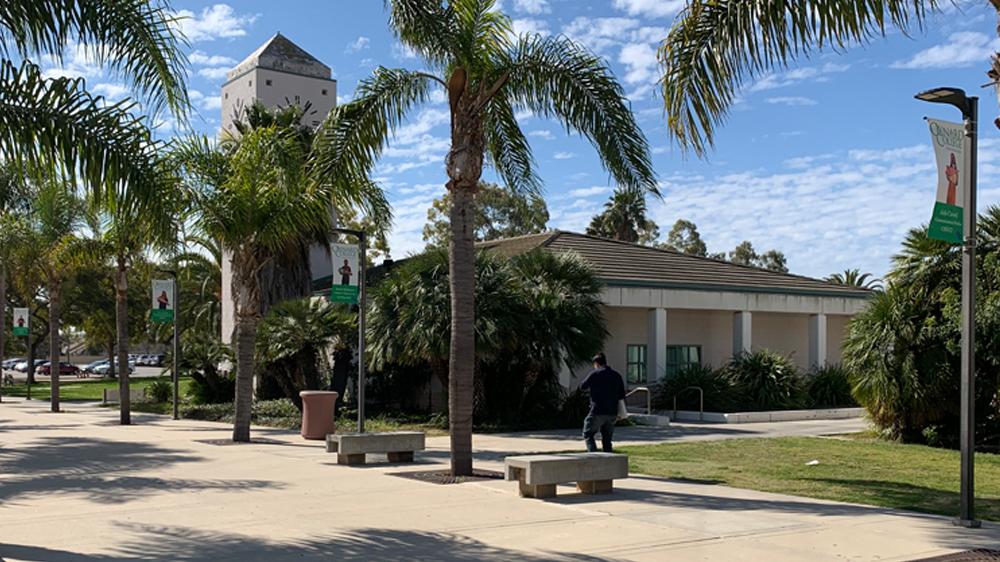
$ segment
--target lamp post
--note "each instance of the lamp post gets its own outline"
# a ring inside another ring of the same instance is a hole
[[[365,349],[365,307],[366,297],[365,282],[366,248],[366,236],[365,231],[340,228],[334,228],[331,232],[352,235],[357,237],[360,250],[359,254],[358,299],[358,330],[359,334],[358,347],[358,377],[357,392],[358,410],[357,429],[358,433],[364,433],[365,409],[365,380],[366,370],[364,357]]]
[[[919,93],[914,97],[923,101],[952,105],[962,112],[967,154],[966,166],[967,178],[963,186],[963,235],[961,325],[961,385],[960,441],[961,455],[960,515],[954,523],[967,527],[980,527],[980,522],[975,519],[974,500],[975,394],[975,280],[977,155],[978,97],[969,97],[959,88],[942,87]]]

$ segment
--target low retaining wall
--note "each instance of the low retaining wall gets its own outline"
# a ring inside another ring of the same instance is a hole
[[[815,420],[825,420],[859,418],[864,416],[865,408],[846,408],[799,410],[748,412],[723,413],[715,412],[704,412],[704,416],[700,421],[715,423],[735,424],[790,421]],[[662,411],[662,415],[669,415],[673,421],[684,422],[699,422],[699,411],[678,410],[675,418],[672,411]]]

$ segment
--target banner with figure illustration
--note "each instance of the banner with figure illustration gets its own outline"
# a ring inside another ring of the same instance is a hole
[[[351,244],[341,244],[335,243],[330,245],[333,265],[333,272],[330,297],[330,301],[351,304],[358,304],[359,286],[358,282],[360,274],[359,259],[359,246]]]
[[[171,323],[174,319],[174,282],[171,278],[166,280],[152,280],[152,287],[151,320],[156,323]]]
[[[29,335],[29,308],[13,308],[13,316],[12,331],[14,336],[24,337]]]
[[[932,119],[928,119],[937,164],[938,176],[936,200],[928,234],[931,238],[957,244],[962,242],[963,228],[964,182],[968,181],[965,166],[965,137],[963,124]]]

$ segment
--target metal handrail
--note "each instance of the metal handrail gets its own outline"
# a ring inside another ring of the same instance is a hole
[[[637,387],[630,391],[626,395],[626,399],[633,394],[641,391],[646,393],[647,415],[651,415],[651,395],[650,390],[646,387]]]
[[[689,390],[697,390],[699,394],[699,421],[703,421],[703,415],[704,411],[703,402],[703,388],[696,386],[689,386],[676,393],[673,398],[673,419],[677,420],[677,400],[678,396]]]

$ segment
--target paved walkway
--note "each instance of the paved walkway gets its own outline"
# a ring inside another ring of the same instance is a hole
[[[580,496],[565,486],[557,499],[541,501],[517,498],[513,483],[498,481],[442,486],[396,477],[394,473],[442,467],[444,440],[430,439],[431,449],[412,465],[338,466],[322,446],[281,430],[259,429],[254,434],[268,442],[223,446],[230,430],[219,424],[136,415],[137,426],[117,427],[115,411],[70,404],[68,413],[47,414],[44,402],[5,401],[0,406],[0,560],[72,562],[154,560],[413,560],[417,561],[666,560],[904,560],[1000,544],[1000,525],[972,531],[953,527],[945,518],[638,476],[620,482],[612,496]],[[575,448],[572,434],[476,437],[480,468],[498,469],[497,455],[507,450],[545,450]],[[687,428],[642,429],[623,434],[627,441],[690,437]],[[756,428],[771,435],[782,430]]]

